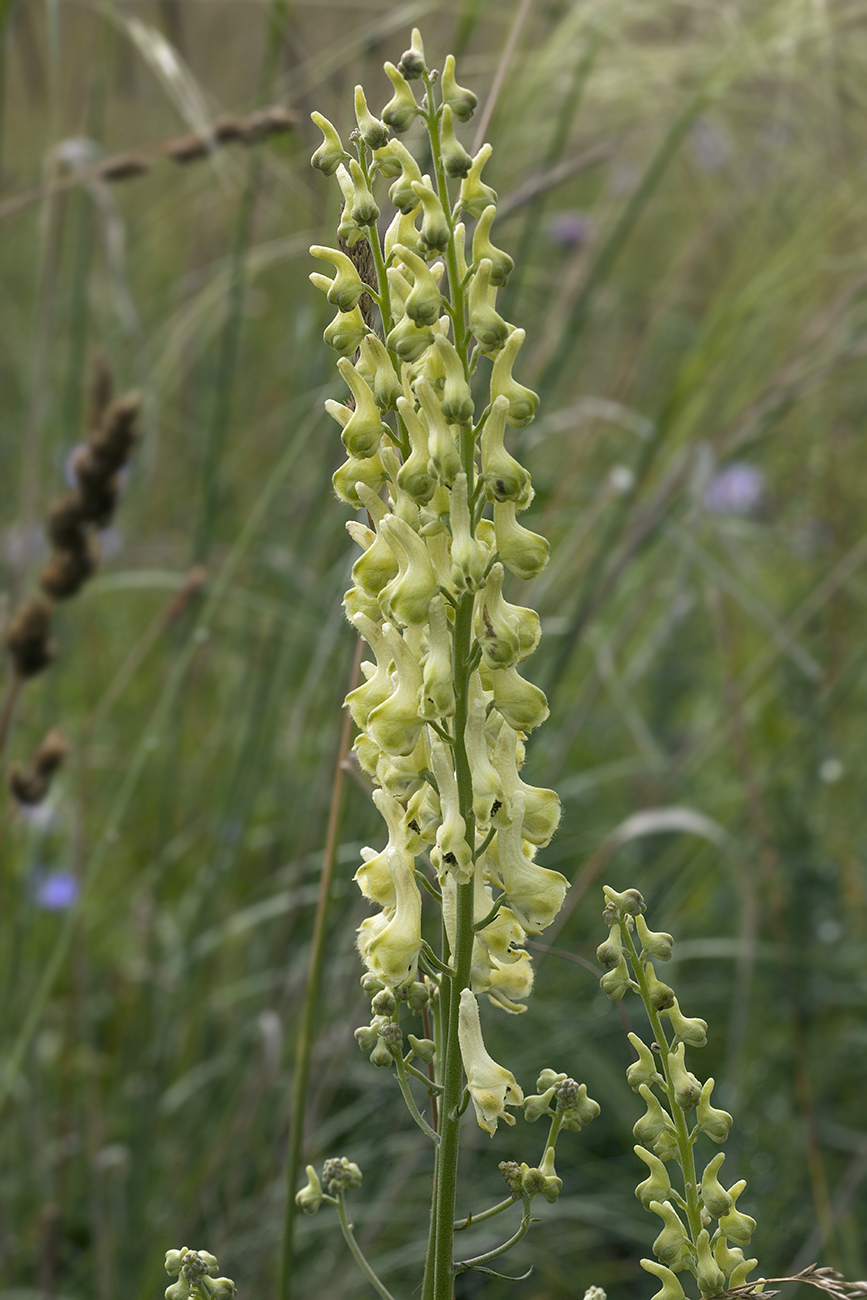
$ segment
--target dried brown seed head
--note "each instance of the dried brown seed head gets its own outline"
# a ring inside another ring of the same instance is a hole
[[[17,676],[24,679],[32,677],[46,669],[56,657],[57,647],[51,635],[51,619],[53,608],[49,602],[38,596],[34,596],[25,601],[12,617],[4,635],[4,644],[12,660]]]

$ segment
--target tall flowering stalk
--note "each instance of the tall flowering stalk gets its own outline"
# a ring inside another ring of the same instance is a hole
[[[375,909],[360,927],[358,940],[373,1017],[355,1036],[374,1064],[393,1069],[408,1109],[434,1149],[434,1194],[423,1293],[426,1300],[452,1300],[455,1271],[482,1269],[525,1235],[532,1196],[557,1197],[554,1144],[561,1128],[579,1128],[599,1112],[584,1088],[549,1069],[539,1078],[540,1093],[527,1099],[511,1071],[490,1058],[483,1040],[478,998],[508,1014],[524,1012],[534,977],[525,938],[542,932],[562,906],[568,881],[533,860],[556,830],[561,811],[557,794],[522,780],[525,738],[549,716],[545,696],[520,670],[541,637],[538,615],[504,599],[505,572],[531,580],[547,563],[549,543],[517,520],[534,498],[530,475],[506,448],[507,431],[532,421],[539,398],[513,375],[525,335],[497,311],[497,295],[513,268],[512,259],[491,241],[498,196],[482,177],[493,150],[487,143],[471,158],[455,130],[473,114],[477,97],[456,82],[454,58],[446,58],[441,76],[428,66],[418,31],[399,65],[384,64],[394,92],[377,119],[357,86],[351,154],[328,119],[312,115],[324,136],[312,164],[338,181],[343,197],[337,247],[314,246],[310,252],[333,270],[310,275],[337,312],[324,334],[349,393],[345,402],[327,401],[349,457],[332,478],[338,498],[367,517],[346,525],[361,549],[344,602],[347,617],[372,651],[363,682],[346,700],[359,732],[354,748],[387,828],[385,848],[364,850],[356,881]],[[460,1122],[471,1101],[477,1123],[491,1135],[523,1105],[530,1120],[546,1115],[552,1120],[539,1168],[503,1162],[509,1197],[479,1216],[487,1218],[521,1202],[522,1222],[503,1247],[458,1263],[453,1252]],[[344,1192],[361,1178],[356,1166],[330,1160],[321,1179],[312,1166],[297,1202],[307,1213],[333,1202],[351,1249],[380,1295],[389,1294],[360,1254],[343,1207]],[[439,912],[439,945],[423,938],[423,911]],[[381,236],[379,192],[386,184],[395,214]],[[414,153],[395,137],[419,125],[425,130]],[[421,1016],[421,1036],[405,1031],[411,1015]],[[431,174],[423,174],[418,158],[430,158]]]

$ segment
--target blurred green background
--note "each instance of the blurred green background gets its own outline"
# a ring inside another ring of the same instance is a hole
[[[121,387],[143,390],[146,432],[97,579],[59,612],[60,660],[23,693],[8,756],[26,758],[49,727],[61,726],[74,750],[47,803],[29,815],[10,808],[0,845],[3,1113],[0,1128],[0,1298],[142,1300],[162,1294],[164,1251],[185,1244],[211,1249],[246,1297],[276,1295],[294,1045],[354,637],[339,608],[354,553],[329,479],[343,456],[322,399],[342,389],[321,334],[331,312],[307,282],[310,242],[333,242],[338,187],[309,168],[315,107],[348,134],[356,82],[376,112],[392,94],[380,65],[398,59],[418,24],[434,67],[451,51],[481,107],[461,135],[495,144],[485,177],[501,195],[496,239],[519,263],[500,305],[528,334],[519,378],[541,391],[543,408],[512,448],[531,468],[538,497],[525,521],[553,541],[547,573],[509,596],[539,608],[546,634],[530,673],[548,692],[552,717],[530,744],[525,779],[560,790],[564,823],[541,860],[577,882],[537,961],[537,989],[522,1019],[483,1010],[488,1049],[529,1089],[543,1066],[570,1072],[604,1105],[602,1118],[557,1148],[564,1191],[506,1266],[533,1276],[516,1285],[464,1274],[457,1295],[565,1300],[595,1283],[614,1296],[645,1296],[656,1283],[637,1268],[659,1228],[632,1194],[646,1170],[631,1152],[639,1104],[623,1078],[638,1005],[607,1003],[588,964],[602,938],[600,883],[643,890],[651,924],[677,937],[670,975],[685,1012],[710,1021],[709,1045],[690,1062],[735,1117],[723,1177],[749,1179],[739,1206],[759,1220],[752,1247],[768,1277],[820,1261],[864,1277],[867,1212],[865,832],[867,268],[865,244],[867,5],[836,0],[570,0],[284,4],[3,0],[0,144],[0,534],[7,610],[33,589],[45,552],[40,525],[83,430],[89,356],[102,347]],[[345,1155],[366,1170],[352,1213],[362,1243],[392,1288],[406,1295],[419,1280],[431,1176],[426,1152],[389,1078],[358,1053],[351,1031],[366,1019],[353,934],[367,910],[352,881],[360,846],[384,841],[365,790],[350,780],[343,809],[305,1158]],[[93,169],[104,160],[273,103],[298,111],[297,131],[181,166],[156,151],[147,175],[108,185]],[[341,1300],[366,1294],[327,1212],[300,1222],[295,1294]],[[498,1160],[538,1160],[542,1125],[485,1136],[468,1122],[462,1177],[467,1213],[503,1197]],[[497,1224],[476,1229],[471,1253],[495,1245]]]

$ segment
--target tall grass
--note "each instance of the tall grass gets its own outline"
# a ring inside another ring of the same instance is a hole
[[[599,941],[595,881],[641,885],[660,924],[679,934],[677,978],[715,1031],[707,1050],[720,1104],[737,1114],[726,1171],[747,1178],[760,1210],[754,1246],[764,1269],[797,1269],[817,1258],[863,1277],[867,1162],[862,1083],[867,1066],[863,793],[865,543],[861,432],[867,400],[863,230],[865,5],[791,0],[692,6],[627,0],[614,4],[533,6],[491,115],[504,247],[523,249],[515,315],[527,325],[542,412],[521,435],[554,559],[532,594],[546,631],[537,659],[555,719],[533,743],[533,778],[562,792],[565,820],[543,860],[577,882],[551,952],[539,951],[534,1035],[510,1034],[509,1065],[528,1083],[544,1055],[608,1101],[526,1255],[531,1295],[565,1296],[590,1283],[637,1296],[649,1228],[636,1198],[623,1023],[586,967]],[[184,1241],[211,1249],[245,1295],[274,1293],[280,1260],[293,1057],[354,637],[339,611],[353,553],[328,482],[339,458],[321,403],[333,382],[320,337],[328,312],[307,284],[307,246],[333,224],[309,161],[312,106],[339,119],[356,81],[390,94],[378,69],[416,22],[435,62],[453,48],[475,88],[494,84],[519,6],[455,5],[447,12],[423,4],[289,8],[271,99],[301,112],[299,132],[181,167],[163,158],[138,180],[57,185],[69,173],[57,147],[87,134],[108,157],[199,128],[194,105],[209,119],[260,107],[270,15],[244,6],[155,6],[136,13],[172,77],[159,81],[122,9],[3,7],[0,361],[5,589],[17,601],[40,566],[38,526],[81,431],[86,356],[99,344],[124,382],[144,389],[147,430],[118,520],[117,552],[59,622],[60,661],[22,697],[10,753],[24,756],[52,724],[71,736],[74,757],[39,816],[15,815],[1,843],[4,1098],[0,1148],[0,1296],[153,1297],[164,1286],[163,1251]],[[349,879],[379,823],[362,785],[348,780],[340,826],[308,1111],[305,1159],[344,1153],[366,1170],[357,1234],[387,1273],[416,1266],[425,1242],[416,1215],[428,1192],[413,1135],[380,1111],[380,1081],[351,1041],[363,1010],[352,932],[365,911]],[[296,1293],[363,1294],[321,1215],[298,1226]],[[82,882],[75,913],[41,907],[39,883],[63,870]],[[471,1135],[464,1160],[480,1199],[503,1194]],[[507,1156],[529,1159],[518,1128]]]

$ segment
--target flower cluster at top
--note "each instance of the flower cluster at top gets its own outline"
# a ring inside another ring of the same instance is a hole
[[[428,854],[442,895],[447,960],[455,952],[456,891],[473,884],[475,924],[470,987],[507,1011],[521,1012],[532,985],[531,960],[522,943],[548,926],[562,905],[568,881],[533,861],[556,830],[561,810],[556,793],[526,784],[521,777],[525,737],[549,715],[545,695],[520,672],[541,637],[538,615],[504,599],[506,572],[530,580],[547,563],[548,543],[517,520],[534,498],[529,472],[506,450],[507,429],[525,427],[535,416],[539,398],[512,375],[526,335],[499,315],[496,299],[514,264],[492,241],[497,195],[481,177],[493,150],[486,143],[473,158],[458,140],[455,124],[471,117],[477,97],[457,84],[451,55],[439,75],[427,67],[419,32],[398,66],[384,64],[395,93],[377,119],[356,87],[352,157],[331,122],[312,114],[324,137],[312,164],[337,180],[344,198],[336,248],[314,246],[311,253],[334,267],[334,276],[310,275],[338,312],[325,333],[351,397],[325,405],[339,426],[348,458],[332,478],[338,497],[369,517],[346,525],[361,549],[344,602],[347,616],[373,652],[362,683],[346,701],[360,732],[354,747],[361,767],[376,781],[374,799],[386,822],[389,840],[382,850],[365,849],[356,882],[378,911],[361,925],[358,948],[369,971],[382,985],[398,991],[416,980],[422,944],[417,858]],[[419,154],[433,161],[428,175],[397,136],[420,124],[427,128]],[[395,214],[381,236],[378,189],[385,186]]]

